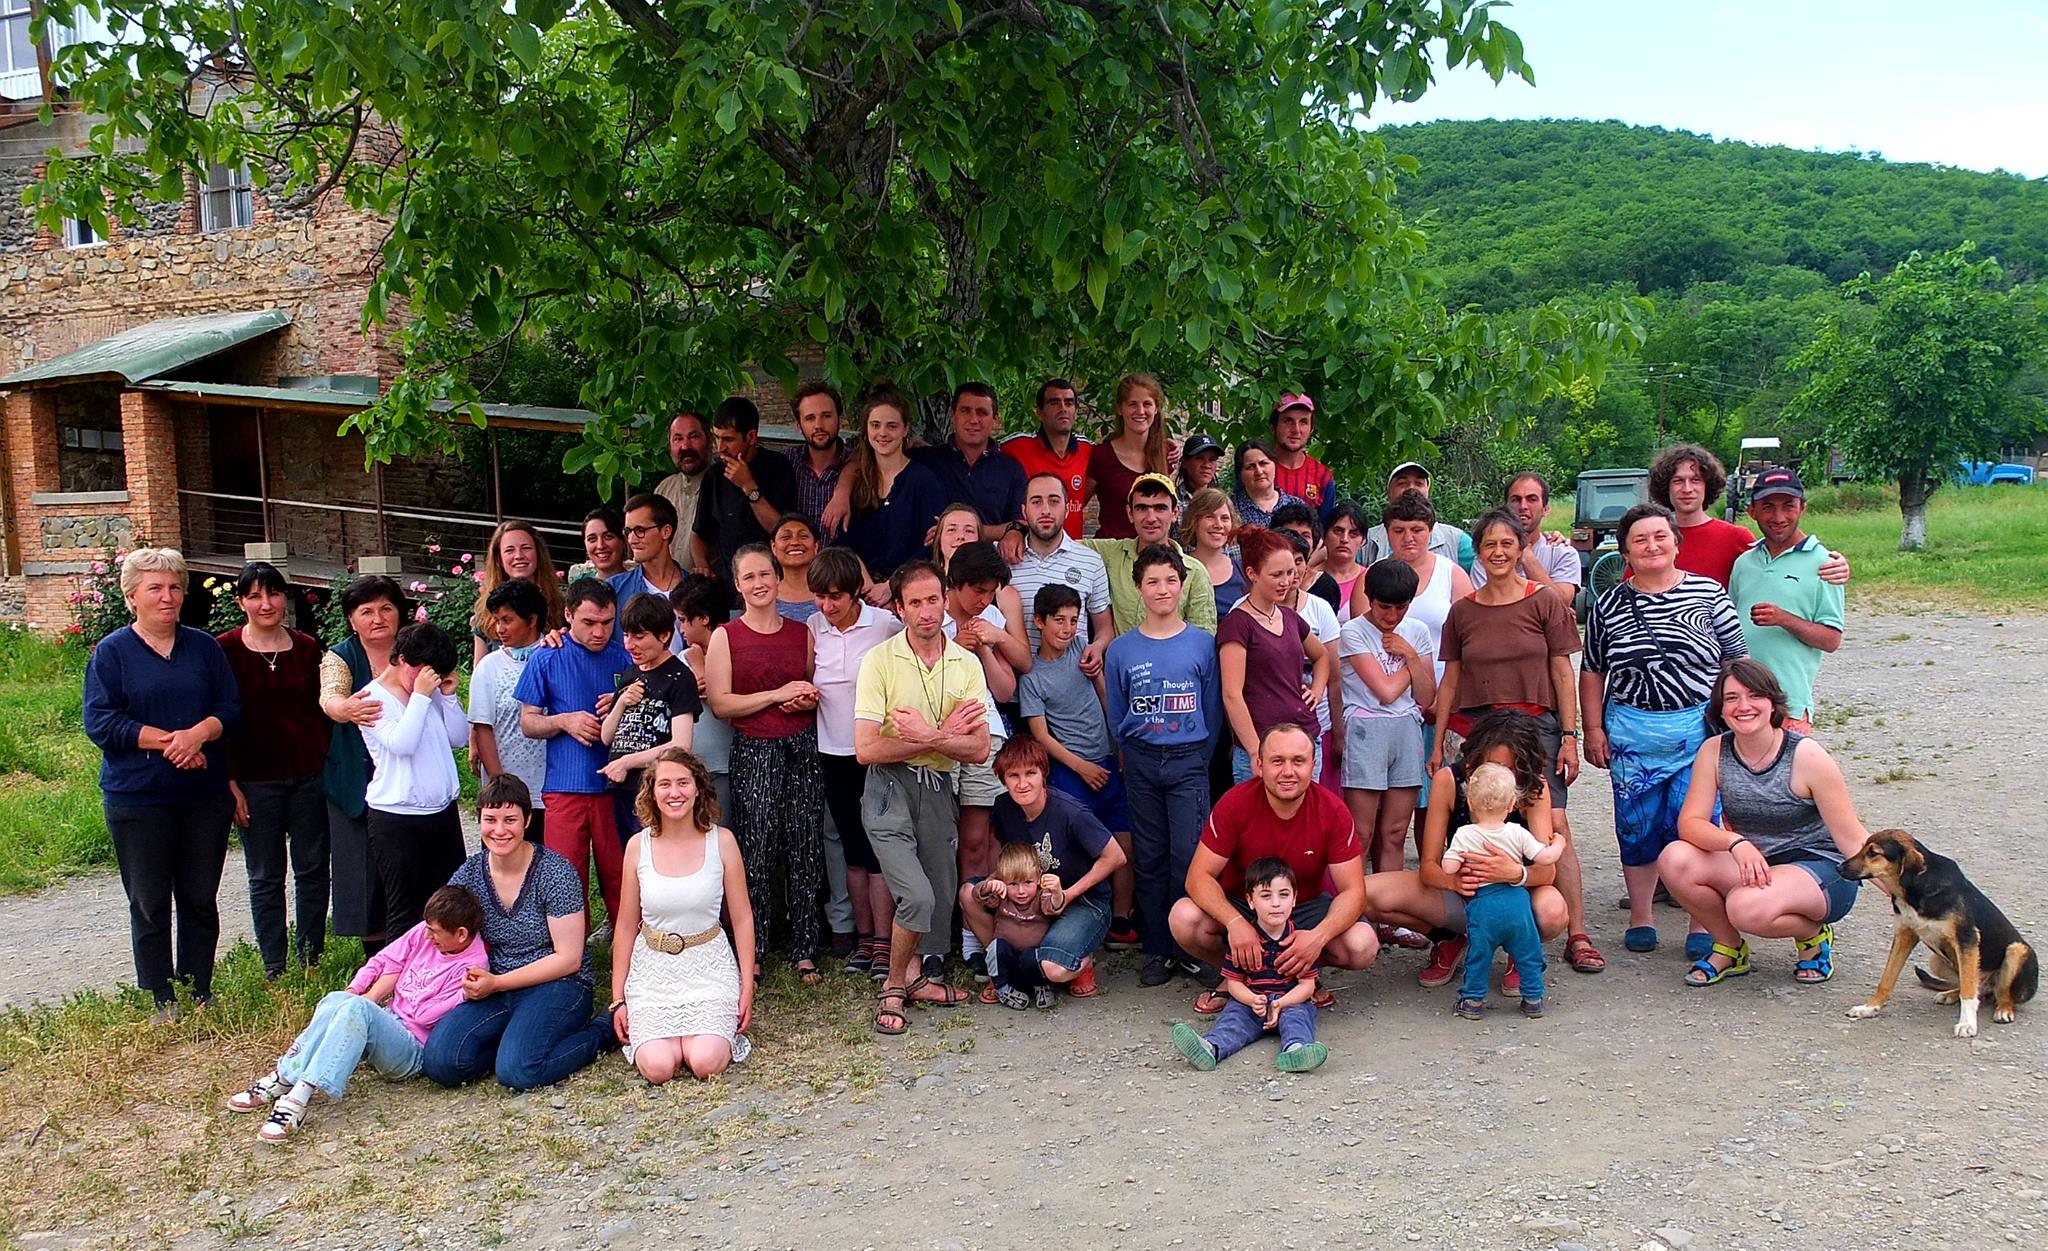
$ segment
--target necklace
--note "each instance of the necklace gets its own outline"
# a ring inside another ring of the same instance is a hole
[[[277,672],[281,657],[292,649],[292,642],[289,632],[283,632],[283,646],[274,650],[260,649],[255,646],[245,627],[242,636],[242,641],[247,650],[264,662],[269,673],[273,674]]]
[[[1261,611],[1248,595],[1242,605],[1259,620],[1268,622],[1278,626],[1280,619],[1280,605],[1276,602],[1270,610]]]

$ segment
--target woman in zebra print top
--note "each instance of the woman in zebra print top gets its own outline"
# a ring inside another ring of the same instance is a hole
[[[1633,576],[1601,597],[1590,614],[1580,684],[1588,763],[1608,768],[1614,793],[1616,833],[1629,894],[1630,925],[1624,943],[1632,951],[1654,951],[1658,940],[1651,913],[1659,853],[1675,838],[1694,758],[1706,735],[1705,707],[1725,661],[1747,655],[1738,616],[1725,590],[1713,580],[1681,571],[1676,564],[1680,539],[1673,514],[1659,504],[1641,504],[1625,513],[1617,535]],[[1687,941],[1688,954],[1712,941],[1695,923]]]

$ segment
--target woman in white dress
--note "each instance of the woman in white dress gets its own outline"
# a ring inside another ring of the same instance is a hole
[[[634,935],[630,947],[615,938],[612,1021],[627,1058],[648,1082],[660,1085],[683,1073],[706,1079],[745,1057],[755,980],[754,927],[742,858],[730,831],[716,824],[720,813],[708,769],[684,748],[669,747],[645,770],[636,805],[645,828],[628,843],[623,856],[636,870],[623,876],[616,936]],[[730,921],[731,940],[720,924],[721,907]]]

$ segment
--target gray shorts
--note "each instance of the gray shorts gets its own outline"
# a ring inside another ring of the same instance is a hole
[[[950,915],[957,890],[958,807],[951,775],[898,764],[869,766],[860,812],[877,862],[895,900],[895,923],[921,936],[918,947],[921,954],[944,954],[951,946]]]
[[[958,802],[963,807],[992,808],[998,799],[1007,793],[997,778],[990,764],[984,763],[961,763],[956,769],[955,774],[958,780]],[[1001,745],[1001,740],[992,740],[992,750]]]
[[[1423,786],[1425,751],[1417,718],[1406,716],[1347,716],[1345,723],[1346,734],[1343,751],[1341,784],[1344,788],[1375,791]]]

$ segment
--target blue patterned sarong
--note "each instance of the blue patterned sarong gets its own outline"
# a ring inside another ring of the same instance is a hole
[[[1614,795],[1615,825],[1623,866],[1653,865],[1663,849],[1676,839],[1679,814],[1685,800],[1695,758],[1706,737],[1705,704],[1669,712],[1650,712],[1614,702],[1605,706],[1604,723],[1610,750],[1609,772]]]

